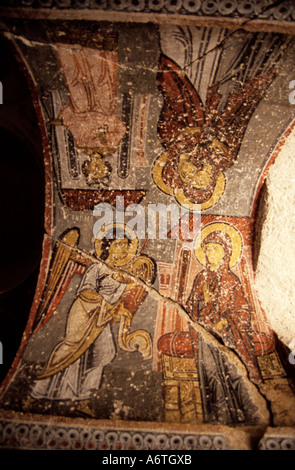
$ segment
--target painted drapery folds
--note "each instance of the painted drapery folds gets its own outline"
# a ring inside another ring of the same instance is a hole
[[[288,101],[288,85],[291,80],[295,49],[294,37],[276,33],[236,31],[209,27],[100,22],[44,22],[43,28],[35,24],[26,29],[11,20],[7,22],[8,36],[27,76],[40,123],[43,140],[46,181],[45,233],[39,279],[26,331],[14,362],[1,387],[0,404],[3,412],[9,411],[65,417],[71,419],[117,420],[175,425],[276,426],[295,426],[295,393],[293,372],[286,351],[271,328],[254,289],[253,251],[258,197],[277,146],[284,145],[284,136],[293,132],[293,110]],[[159,212],[158,225],[166,207],[185,209],[178,218],[168,217],[165,236],[156,230],[156,238],[147,229],[141,237],[133,215],[140,214],[148,223],[152,212]],[[111,218],[96,231],[100,203]],[[200,222],[191,230],[196,218]]]

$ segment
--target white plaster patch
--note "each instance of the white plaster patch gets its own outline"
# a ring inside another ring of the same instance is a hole
[[[262,229],[260,250],[256,274],[256,290],[271,326],[283,342],[288,346],[295,338],[295,128],[294,128],[279,152],[273,165],[270,169],[267,181],[268,198],[264,223]]]

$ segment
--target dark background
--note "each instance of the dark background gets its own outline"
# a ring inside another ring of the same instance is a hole
[[[0,37],[0,54],[1,59],[0,78],[3,88],[3,102],[0,106],[0,135],[1,139],[0,164],[0,319],[0,339],[3,351],[3,364],[0,364],[0,382],[3,380],[11,365],[19,346],[26,325],[34,295],[40,265],[44,227],[44,176],[42,146],[42,141],[37,118],[27,80],[24,71],[20,69],[17,58],[17,53],[11,45],[4,38]]]

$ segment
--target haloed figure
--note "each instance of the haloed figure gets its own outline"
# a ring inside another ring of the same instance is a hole
[[[206,237],[201,244],[206,257],[206,267],[195,278],[192,290],[187,303],[187,308],[193,320],[202,324],[210,331],[219,335],[222,339],[225,345],[236,350],[245,365],[249,366],[250,372],[256,370],[256,362],[254,350],[251,339],[252,328],[251,321],[251,310],[244,293],[240,280],[231,270],[229,265],[232,254],[232,245],[231,238],[224,232],[213,232]]]
[[[218,243],[211,243],[213,242],[204,244],[204,249],[205,251],[208,264],[208,267],[210,271],[217,271],[221,265],[225,257],[225,251],[222,245]]]
[[[240,280],[231,270],[229,266],[233,251],[232,241],[227,233],[215,231],[206,236],[200,247],[205,258],[205,267],[195,278],[191,292],[186,305],[187,310],[192,319],[205,327],[208,331],[222,339],[223,343],[230,348],[235,350],[248,370],[252,379],[259,381],[261,380],[254,349],[251,342],[252,329],[251,320],[251,310],[244,294]],[[199,334],[193,330],[195,356],[199,371],[201,385],[203,389],[204,411],[208,421],[219,421],[225,424],[231,424],[248,421],[251,412],[250,401],[240,378],[224,357],[220,355],[218,351],[204,342]]]
[[[212,180],[212,166],[208,163],[204,163],[203,165],[199,165],[199,167],[193,163],[189,154],[180,154],[179,159],[178,168],[178,172],[181,179],[184,183],[189,185],[193,188],[198,189],[205,189],[211,184]]]
[[[129,249],[129,240],[125,237],[117,240],[113,240],[109,247],[107,260],[107,264],[114,267],[119,263],[120,265],[120,261],[125,259],[127,257]]]
[[[64,339],[54,348],[43,371],[35,382],[31,394],[32,398],[43,398],[61,400],[79,400],[77,407],[82,411],[91,414],[88,402],[94,391],[99,389],[104,366],[112,361],[115,356],[115,348],[109,322],[113,319],[111,311],[113,305],[120,300],[130,280],[128,275],[117,277],[108,267],[124,266],[133,258],[136,248],[133,241],[125,235],[118,239],[108,238],[111,234],[107,233],[102,238],[95,240],[96,256],[107,264],[93,263],[87,268],[76,293],[76,297],[69,311]]]

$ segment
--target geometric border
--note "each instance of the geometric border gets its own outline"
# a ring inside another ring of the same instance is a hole
[[[276,436],[272,436],[270,437],[265,437],[259,445],[259,449],[262,450],[295,450],[295,438],[291,438],[287,436],[286,437]]]
[[[103,420],[85,420],[81,418],[73,420],[63,417],[50,417],[42,415],[26,415],[0,410],[0,450],[59,450],[142,451],[171,451],[220,450],[259,450],[295,450],[295,430],[291,428],[284,428],[252,429],[253,435],[262,434],[257,446],[251,446],[251,429],[240,429],[223,426],[206,425],[194,426],[175,426],[168,423],[150,423],[114,422]]]
[[[259,443],[259,450],[295,450],[295,428],[268,428],[265,433],[265,434]]]
[[[48,11],[53,8],[56,10],[90,10],[153,13],[169,15],[177,14],[185,16],[222,17],[227,18],[260,19],[266,21],[274,21],[295,22],[295,8],[294,3],[290,0],[286,0],[282,4],[272,7],[270,6],[279,2],[272,0],[258,1],[254,0],[1,0],[1,6],[4,7],[23,9],[43,9]]]
[[[228,450],[228,444],[225,435],[221,433],[199,432],[167,432],[167,430],[158,430],[152,429],[144,431],[137,429],[117,429],[112,422],[109,428],[87,426],[87,422],[79,425],[76,421],[68,425],[63,421],[59,424],[53,424],[38,422],[0,420],[0,449],[19,450],[151,450],[165,451],[170,450],[185,450],[189,451],[198,450]]]

